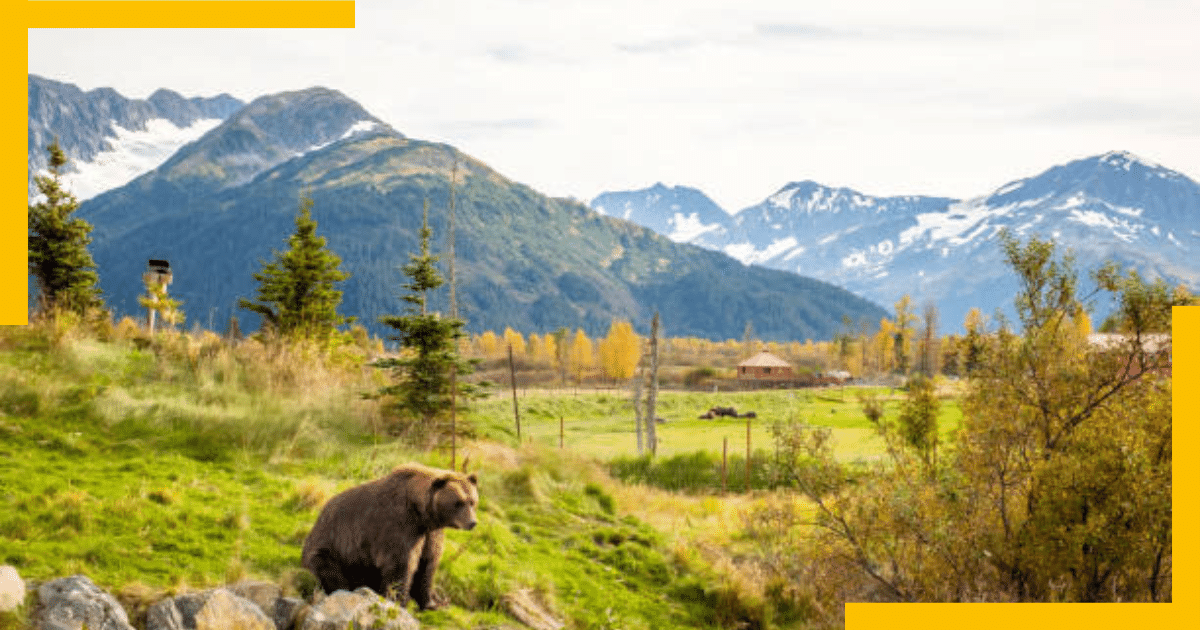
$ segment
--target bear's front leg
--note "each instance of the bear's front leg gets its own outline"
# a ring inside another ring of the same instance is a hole
[[[375,559],[380,570],[382,590],[379,595],[392,598],[402,607],[406,607],[409,599],[409,594],[412,577],[411,569],[414,565],[411,553],[399,553]],[[415,548],[412,552],[420,552]]]
[[[444,537],[444,530],[439,529],[433,531],[426,535],[419,559],[412,577],[410,595],[422,610],[435,610],[438,606],[432,599],[432,589],[434,576],[442,554]]]

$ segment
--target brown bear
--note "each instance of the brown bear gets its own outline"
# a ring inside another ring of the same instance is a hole
[[[443,550],[444,527],[471,530],[477,523],[475,511],[478,500],[478,476],[407,463],[395,469],[387,476],[349,489],[331,498],[324,507],[304,543],[301,564],[315,575],[326,593],[366,586],[386,597],[393,586],[394,598],[403,606],[412,598],[423,611],[434,608],[431,596],[434,575]]]

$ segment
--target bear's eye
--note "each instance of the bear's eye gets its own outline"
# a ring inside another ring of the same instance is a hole
[[[466,505],[465,501],[461,500],[458,500],[456,505],[458,508],[462,508]]]

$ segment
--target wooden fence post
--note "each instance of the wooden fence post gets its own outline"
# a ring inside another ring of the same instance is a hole
[[[722,494],[727,494],[727,472],[728,450],[728,438],[727,436],[723,438],[723,452],[721,474],[722,472]]]
[[[751,419],[747,417],[746,432],[746,448],[745,471],[745,484],[746,492],[750,493],[750,485],[751,447]]]
[[[510,343],[508,347],[509,355],[510,369],[514,414],[516,426],[516,432],[519,445],[521,442],[521,429],[517,396],[517,391],[515,373],[515,362],[514,362],[512,345]]]

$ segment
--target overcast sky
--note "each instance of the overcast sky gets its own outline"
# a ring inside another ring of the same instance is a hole
[[[971,197],[1065,161],[1122,149],[1200,180],[1200,11],[1195,0],[890,0],[795,1],[625,0],[444,0],[436,2],[357,1],[356,29],[268,30],[29,30],[29,72],[90,88],[111,86],[127,97],[143,98],[161,86],[195,97],[227,92],[247,101],[259,95],[320,85],[338,89],[409,137],[448,142],[540,192],[588,201],[600,192],[648,187],[656,182],[700,188],[731,212],[759,202],[789,182],[807,179],[875,195],[920,194]]]

